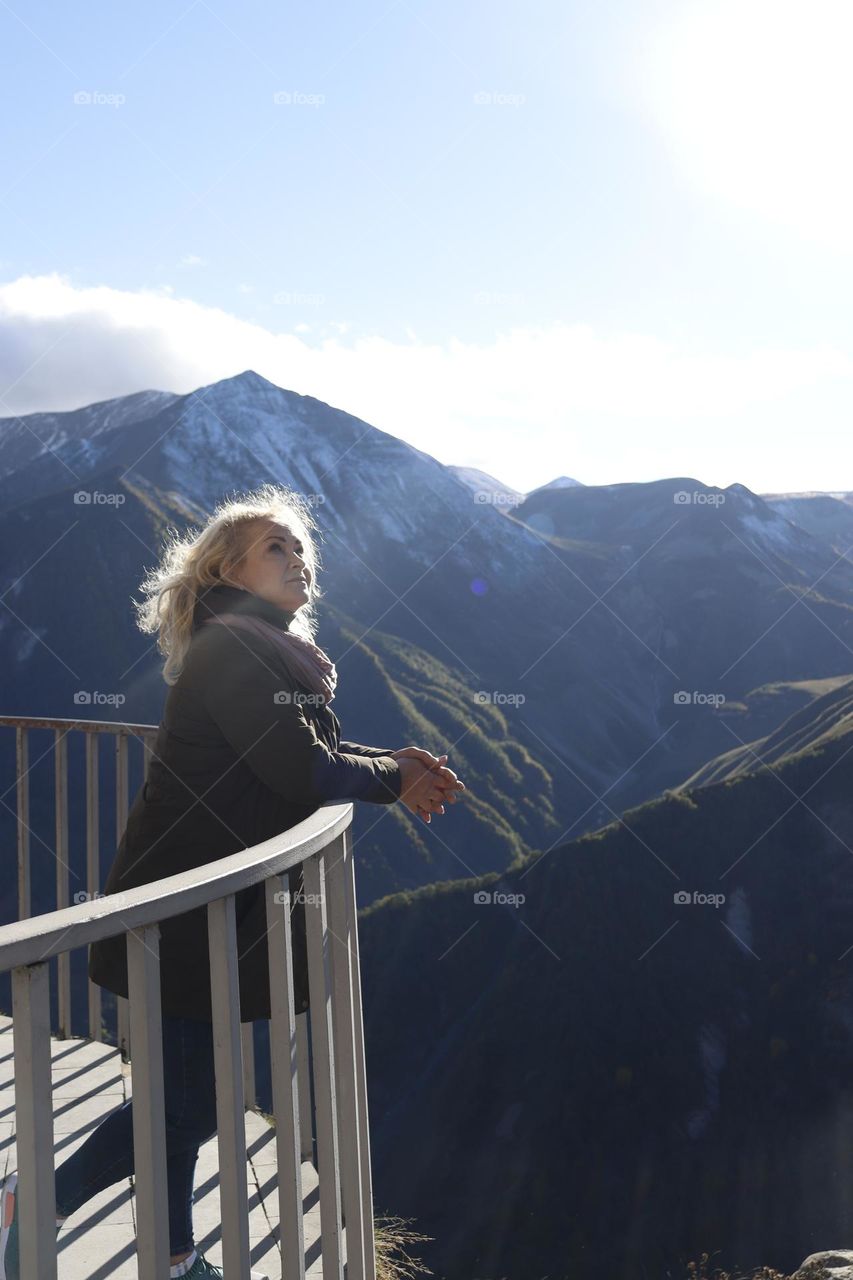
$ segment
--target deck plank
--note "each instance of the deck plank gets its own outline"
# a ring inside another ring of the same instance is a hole
[[[51,1040],[55,1161],[58,1166],[74,1152],[110,1111],[132,1096],[132,1064],[123,1064],[117,1048],[81,1039]],[[136,1221],[132,1179],[123,1180],[100,1192],[71,1216],[59,1236],[59,1280],[137,1280],[135,1241]],[[272,1280],[281,1280],[275,1131],[257,1110],[245,1112],[248,1161],[249,1229],[252,1268]],[[201,1147],[195,1175],[194,1227],[197,1247],[213,1262],[222,1266],[217,1140],[215,1136]],[[0,1177],[17,1167],[12,1022],[8,1016],[0,1014]],[[307,1278],[322,1280],[318,1175],[310,1160],[302,1164],[303,1215]]]

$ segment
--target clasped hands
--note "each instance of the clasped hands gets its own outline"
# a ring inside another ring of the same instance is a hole
[[[432,812],[443,816],[445,803],[455,803],[459,794],[466,789],[455,773],[446,766],[447,754],[437,757],[425,749],[410,746],[391,753],[392,758],[398,761],[402,776],[401,801],[414,813],[430,824]]]

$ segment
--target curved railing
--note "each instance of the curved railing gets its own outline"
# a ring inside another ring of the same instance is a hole
[[[56,911],[29,916],[27,729],[52,727],[56,734],[57,852],[67,851],[67,733],[77,729],[87,734],[87,826],[97,829],[97,752],[89,747],[95,733],[112,732],[125,739],[117,748],[120,828],[127,815],[127,735],[150,739],[154,726],[0,717],[0,725],[14,725],[18,735],[18,804],[19,900],[27,909],[18,922],[0,928],[0,972],[12,971],[20,1225],[22,1273],[33,1280],[55,1280],[57,1272],[50,1035],[49,960],[60,960],[60,1005],[71,950],[119,933],[127,935],[129,1040],[133,1053],[133,1122],[139,1280],[162,1280],[169,1267],[168,1238],[156,1225],[168,1219],[160,990],[159,921],[207,905],[210,952],[224,1270],[232,1280],[247,1280],[250,1273],[244,1079],[254,1080],[243,1052],[249,1042],[240,1025],[235,894],[263,882],[267,912],[271,1002],[270,1041],[278,1174],[283,1280],[303,1280],[305,1273],[301,1165],[305,1144],[308,1057],[295,1014],[288,869],[303,866],[308,965],[311,1047],[323,1273],[328,1280],[375,1280],[370,1161],[350,802],[328,804],[291,829],[260,844],[186,872],[116,894],[96,897],[97,862],[88,857],[90,896],[78,905],[67,906],[67,858]],[[346,1273],[342,1242],[346,1224]]]

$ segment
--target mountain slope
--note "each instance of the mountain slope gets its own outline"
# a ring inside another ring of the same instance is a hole
[[[677,791],[734,778],[825,745],[837,737],[846,737],[853,721],[853,677],[819,682],[820,686],[828,686],[822,693],[794,712],[769,734],[755,741],[743,741],[740,734],[733,730],[733,739],[736,743],[731,750],[708,762],[673,790]]]
[[[647,803],[612,824],[499,877],[441,885],[374,903],[360,919],[375,1197],[383,1211],[414,1217],[416,1229],[435,1237],[423,1260],[448,1280],[479,1276],[570,1276],[575,1279],[684,1276],[686,1262],[707,1250],[725,1268],[772,1265],[787,1273],[827,1241],[845,1241],[853,1231],[853,1201],[845,1192],[846,1148],[853,1130],[851,959],[853,953],[853,824],[848,797],[853,722],[845,720],[836,735],[764,770]],[[525,897],[477,902],[482,891]]]

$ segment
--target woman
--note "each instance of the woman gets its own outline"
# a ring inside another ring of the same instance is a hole
[[[295,825],[328,801],[363,800],[382,805],[398,801],[428,822],[466,788],[440,758],[413,746],[393,751],[340,740],[340,723],[330,707],[338,677],[333,663],[314,642],[318,557],[311,510],[297,494],[268,484],[253,493],[220,505],[199,534],[172,538],[160,566],[142,583],[146,601],[137,607],[139,628],[157,636],[169,691],[145,783],[135,800],[105,887],[108,895],[187,870],[255,845]],[[192,1221],[193,1178],[200,1145],[216,1133],[207,908],[202,907],[160,923],[161,982],[171,1276],[199,1280],[224,1274],[195,1250]],[[94,1194],[133,1173],[132,1101],[113,1111],[56,1173],[57,1227]],[[260,884],[236,894],[241,1022],[270,1017],[264,885]],[[94,983],[127,997],[126,934],[92,944],[88,972]],[[301,867],[290,871],[296,1012],[308,1008],[307,959]],[[15,1173],[3,1184],[0,1238],[0,1280],[19,1280]]]

